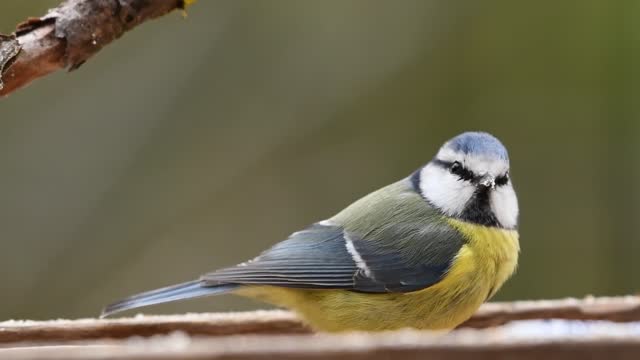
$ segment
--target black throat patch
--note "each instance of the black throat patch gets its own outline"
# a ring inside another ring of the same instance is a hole
[[[470,200],[467,203],[464,210],[459,216],[462,220],[485,226],[498,227],[502,227],[491,209],[489,198],[491,190],[483,188],[477,188]]]

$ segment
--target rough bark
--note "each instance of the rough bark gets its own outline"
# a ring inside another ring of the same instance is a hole
[[[61,69],[75,70],[108,44],[119,38],[126,32],[148,20],[162,16],[176,9],[183,9],[188,0],[66,0],[57,7],[49,10],[47,14],[39,18],[31,18],[17,26],[15,33],[8,36],[0,36],[0,85],[0,96],[4,96],[28,84],[36,79]]]

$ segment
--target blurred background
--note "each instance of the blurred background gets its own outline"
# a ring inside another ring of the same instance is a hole
[[[636,293],[640,288],[640,241],[637,230],[640,211],[640,100],[640,26],[640,3],[632,1],[372,1],[214,1],[196,2],[186,19],[177,12],[129,32],[71,75],[60,71],[0,101],[0,318],[96,317],[104,304],[133,293],[186,280],[213,269],[243,261],[311,222],[326,218],[361,196],[407,175],[431,158],[444,141],[464,130],[486,130],[498,136],[510,150],[513,177],[520,200],[522,256],[518,273],[499,293],[497,300]],[[266,306],[228,296],[146,308],[145,313],[239,310]],[[0,11],[0,32],[8,33],[25,17],[41,15],[59,0],[33,0],[2,3]]]

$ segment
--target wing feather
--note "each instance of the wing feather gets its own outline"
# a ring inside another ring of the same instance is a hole
[[[411,264],[402,253],[391,247],[381,247],[375,242],[361,239],[351,233],[347,234],[341,226],[315,224],[305,230],[294,233],[286,240],[276,245],[251,261],[203,275],[202,280],[204,285],[235,284],[268,285],[302,288],[329,289],[346,289],[355,291],[377,293],[415,291],[429,286],[439,281],[449,267],[449,261],[423,264]],[[347,241],[351,242],[358,254],[360,263],[356,262],[347,247]],[[423,236],[430,237],[427,231]]]
[[[354,282],[353,278],[358,269],[355,263],[347,251],[345,245],[342,228],[333,226],[326,226],[315,224],[305,230],[294,233],[286,240],[276,245],[251,261],[232,267],[223,269],[204,275],[202,279],[209,283],[224,283],[257,284],[312,288],[338,288],[345,289],[352,288]]]

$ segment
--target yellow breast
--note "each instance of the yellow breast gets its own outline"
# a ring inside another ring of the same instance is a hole
[[[468,274],[473,271],[478,273],[477,280],[490,286],[487,298],[492,297],[516,269],[519,251],[519,235],[517,231],[479,225],[464,222],[457,220],[449,220],[449,223],[463,233],[468,241],[454,262],[450,273],[455,274]]]

